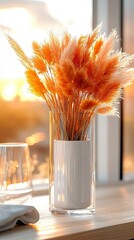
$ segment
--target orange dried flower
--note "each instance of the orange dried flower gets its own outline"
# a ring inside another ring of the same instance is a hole
[[[49,64],[51,64],[53,61],[52,52],[50,47],[48,43],[44,43],[46,44],[43,44],[41,50],[41,54],[44,60]]]
[[[40,56],[41,54],[41,48],[39,44],[37,42],[33,41],[32,44],[32,48],[35,55]]]
[[[74,78],[75,71],[74,64],[73,66],[72,62],[68,61],[66,61],[61,64],[63,65],[58,66],[60,65],[57,65],[55,70],[56,76],[56,77],[58,84],[62,85],[63,84],[71,83],[72,82]]]
[[[103,103],[108,103],[115,99],[115,98],[119,96],[119,91],[121,86],[120,82],[116,82],[116,81],[114,82],[106,83],[106,86],[103,87],[99,93],[98,96],[96,96],[99,101]]]
[[[7,35],[7,38],[10,44],[15,51],[21,62],[26,67],[26,78],[30,88],[33,93],[44,98],[48,105],[49,109],[53,112],[59,134],[58,136],[62,135],[60,131],[60,124],[67,140],[79,140],[86,139],[87,127],[88,127],[93,116],[97,113],[103,114],[116,115],[116,109],[114,104],[117,99],[121,97],[121,89],[134,80],[134,68],[128,68],[130,62],[134,61],[134,56],[131,56],[120,51],[115,51],[114,48],[118,40],[116,31],[114,29],[108,37],[100,34],[101,27],[100,25],[89,35],[77,37],[72,37],[68,32],[64,32],[63,36],[60,38],[50,32],[49,40],[40,44],[34,41],[32,45],[33,51],[33,57],[29,59],[19,46],[11,37]]]
[[[103,40],[104,39],[100,38],[95,42],[94,48],[94,52],[93,53],[95,57],[99,52],[103,44]]]
[[[44,98],[44,94],[46,93],[46,89],[43,84],[40,80],[40,79],[35,71],[31,69],[29,69],[25,71],[26,78],[29,85],[30,90],[36,95]]]
[[[45,85],[48,91],[55,94],[56,93],[55,84],[53,80],[49,77],[48,77],[45,82]]]
[[[79,46],[77,46],[74,53],[73,60],[74,65],[78,67],[80,66],[81,58],[81,50]]]
[[[61,48],[59,40],[57,36],[56,36],[52,33],[51,32],[49,37],[50,37],[49,45],[50,49],[51,49],[50,54],[52,57],[55,63],[56,62],[57,62],[57,64],[60,58],[61,52]]]
[[[67,32],[64,32],[63,38],[61,40],[61,52],[63,52],[63,51],[68,45],[71,39],[71,35]]]
[[[114,45],[116,45],[117,41],[117,34],[115,30],[113,31],[112,31],[110,35],[104,40],[101,48],[99,52],[97,62],[100,64],[105,63],[107,61],[108,57],[110,57],[111,56],[113,51]]]
[[[102,65],[102,68],[101,66],[97,69],[96,70],[95,78],[97,83],[97,87],[101,88],[102,87],[103,87],[111,82],[112,75],[116,72],[116,69],[118,69],[119,61],[117,56],[115,56],[111,58],[106,61],[105,64]]]
[[[103,76],[103,77],[107,79],[108,78],[110,78],[113,73],[114,73],[118,66],[119,61],[118,56],[113,56],[115,57],[111,58],[107,61]]]
[[[81,69],[77,69],[77,71],[75,73],[74,80],[73,85],[74,83],[74,88],[78,89],[80,91],[84,91],[88,90],[90,86],[89,81],[87,77],[87,75],[84,68],[79,68]]]
[[[107,106],[99,108],[98,107],[97,113],[102,114],[107,114],[114,115],[111,113],[115,113],[115,112],[112,106]]]
[[[96,100],[92,99],[85,99],[87,100],[82,100],[81,104],[80,105],[80,110],[85,111],[89,111],[96,107],[98,104]]]
[[[87,43],[86,44],[87,48],[91,48],[89,47],[93,46],[93,44],[95,40],[101,29],[101,25],[100,25],[93,31],[94,32],[90,34],[87,39]]]
[[[72,88],[70,84],[64,84],[66,85],[63,84],[61,89],[61,93],[64,95],[66,96],[64,97],[71,97],[74,93]]]
[[[36,69],[36,71],[37,69],[39,73],[45,73],[47,70],[45,62],[40,58],[38,57],[33,57],[32,60],[33,64]]]

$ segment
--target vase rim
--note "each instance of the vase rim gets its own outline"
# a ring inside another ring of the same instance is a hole
[[[74,142],[78,142],[76,143],[83,142],[88,142],[92,139],[82,140],[62,140],[54,139],[54,141],[65,142],[71,142],[69,143]]]
[[[6,143],[0,143],[0,147],[26,147],[29,145],[27,143],[23,142],[8,142]]]

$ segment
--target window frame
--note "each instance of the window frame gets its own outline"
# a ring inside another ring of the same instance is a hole
[[[121,104],[120,102],[118,109],[121,118],[115,117],[102,116],[98,115],[96,119],[96,177],[98,182],[105,182],[109,183],[118,181],[122,179],[122,129],[121,131],[122,123],[122,117]],[[102,31],[108,35],[112,29],[116,29],[120,40],[122,36],[122,0],[112,0],[114,1],[106,0],[98,1],[100,0],[93,0],[93,28],[95,28],[99,23],[103,22]],[[117,48],[121,48],[121,40],[120,42]]]

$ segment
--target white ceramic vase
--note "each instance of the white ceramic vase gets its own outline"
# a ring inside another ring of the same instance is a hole
[[[56,212],[66,214],[92,214],[95,210],[94,202],[95,186],[95,173],[94,150],[93,143],[92,139],[85,141],[74,141],[54,140],[53,147],[53,156],[52,163],[50,163],[50,186],[49,190],[50,208],[50,212]]]
[[[92,186],[92,160],[90,157],[90,141],[65,141],[55,140],[54,143],[54,203],[56,208],[75,210],[78,209],[83,209],[88,207],[92,204],[92,200],[91,196],[92,192],[90,186]]]

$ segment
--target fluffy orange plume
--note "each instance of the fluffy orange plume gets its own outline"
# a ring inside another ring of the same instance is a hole
[[[54,118],[58,134],[57,139],[63,138],[67,140],[85,140],[87,137],[87,129],[94,114],[98,113],[112,115],[117,115],[115,103],[118,101],[118,97],[121,98],[121,89],[134,80],[134,68],[128,68],[128,65],[134,60],[134,56],[131,56],[120,51],[119,52],[114,49],[118,41],[115,29],[108,37],[100,34],[101,27],[99,26],[89,35],[74,37],[67,32],[65,32],[62,36],[58,37],[55,34],[49,33],[49,40],[39,44],[34,41],[32,45],[33,51],[33,56],[29,59],[21,48],[11,37],[7,37],[10,44],[15,51],[19,59],[26,69],[26,75],[27,81],[32,92],[37,95],[43,97],[47,103],[48,107],[53,113]]]
[[[82,45],[80,46],[84,45],[84,47],[87,42],[87,35],[81,35],[78,39],[78,45]]]
[[[35,68],[37,68],[35,69],[39,71],[38,72],[42,74],[43,72],[44,74],[47,70],[45,62],[40,58],[38,57],[33,57],[32,60],[33,63]]]
[[[44,60],[49,64],[51,64],[53,62],[53,58],[51,49],[48,43],[44,43],[42,46],[41,50],[41,54]]]
[[[92,46],[95,40],[101,29],[101,25],[98,25],[96,29],[95,27],[95,30],[88,36],[86,45],[88,49]]]
[[[79,68],[81,69],[77,69],[77,71],[76,71],[74,76],[74,80],[73,85],[74,83],[74,88],[80,90],[80,91],[84,91],[85,89],[85,91],[89,89],[90,85],[89,81],[87,77],[87,75],[84,68]]]
[[[61,52],[67,47],[71,39],[71,35],[67,32],[64,32],[63,36],[61,40]]]
[[[52,33],[50,33],[49,40],[50,38],[49,43],[49,45],[51,50],[54,61],[54,62],[58,63],[58,62],[60,58],[61,53],[61,49],[60,42],[57,36],[56,36]]]
[[[103,77],[108,79],[109,78],[110,80],[111,74],[113,74],[114,73],[118,66],[119,62],[118,56],[115,56],[111,58],[107,61],[103,76],[105,76]]]
[[[95,42],[94,47],[93,53],[95,57],[99,52],[103,44],[103,40],[104,39],[100,38]]]
[[[77,67],[79,67],[81,62],[81,48],[78,46],[80,45],[78,45],[75,50],[74,52],[73,61],[74,65]]]
[[[75,71],[74,67],[72,63],[68,61],[66,61],[60,66],[56,66],[55,73],[55,77],[57,81],[57,84],[58,92],[60,88],[60,91],[66,96],[71,96],[72,92],[72,84],[75,72]]]
[[[96,97],[97,97],[100,102],[104,103],[108,103],[112,101],[118,96],[119,96],[119,91],[121,86],[120,82],[118,82],[114,81],[116,82],[111,82],[106,84],[106,86],[105,86],[98,92]]]
[[[112,106],[106,106],[104,107],[98,108],[97,113],[102,114],[107,114],[114,115],[115,113],[115,112]]]
[[[85,52],[84,50],[84,48],[81,54],[80,68],[81,67],[85,66],[85,69],[87,69],[88,64],[89,66],[90,60],[93,58],[90,57],[89,59],[90,54],[89,53],[85,48]]]
[[[55,71],[56,73],[56,77],[59,84],[65,83],[64,84],[71,82],[70,83],[73,81],[75,73],[75,69],[73,63],[70,61],[65,61],[61,64],[63,65],[58,66],[57,64]]]
[[[59,59],[59,64],[61,64],[65,61],[67,60],[71,61],[73,58],[75,50],[77,46],[77,42],[75,38],[73,39],[69,42],[67,46],[63,51],[61,54],[60,61]]]
[[[96,72],[96,65],[93,60],[92,58],[91,58],[89,63],[87,67],[87,73],[88,77],[91,82],[91,83],[95,84],[95,82],[99,81],[97,80],[99,79],[95,78]]]
[[[127,87],[125,86],[131,85],[134,80],[134,68],[126,68],[124,72],[124,69],[122,69],[119,71],[114,73],[113,78],[120,82],[122,86],[123,87]]]
[[[64,97],[69,97],[69,99],[72,95],[73,94],[74,94],[73,90],[71,86],[71,84],[67,83],[69,84],[63,84],[61,89],[61,93],[64,95],[66,96]]]
[[[97,105],[98,104],[96,100],[92,99],[85,99],[87,100],[82,100],[82,101],[80,105],[80,110],[87,111],[89,111],[96,107]]]
[[[117,43],[117,34],[115,30],[107,37],[109,38],[106,38],[103,42],[103,44],[100,50],[98,57],[98,63],[102,64],[103,63],[107,60],[107,57],[109,57],[113,50],[114,45],[118,44]]]
[[[118,67],[119,61],[118,56],[114,56],[110,58],[111,59],[106,60],[105,64],[104,64],[98,68],[97,67],[95,77],[97,81],[97,83],[100,85],[98,86],[103,86],[105,83],[105,85],[107,84],[107,80],[110,80],[112,76],[112,74],[114,74]]]
[[[49,77],[45,80],[45,85],[48,91],[55,94],[56,92],[55,84],[53,80]]]
[[[120,51],[118,55],[119,55],[120,67],[123,68],[127,68],[132,62],[133,64],[134,58],[134,54],[130,55],[124,52],[122,52]]]
[[[32,92],[33,93],[36,95],[44,98],[44,94],[46,93],[46,89],[43,84],[40,80],[40,79],[35,71],[31,69],[29,69],[25,71],[26,78],[30,89]]]
[[[32,48],[35,55],[40,56],[41,54],[41,48],[39,44],[37,42],[33,41],[32,44]]]

